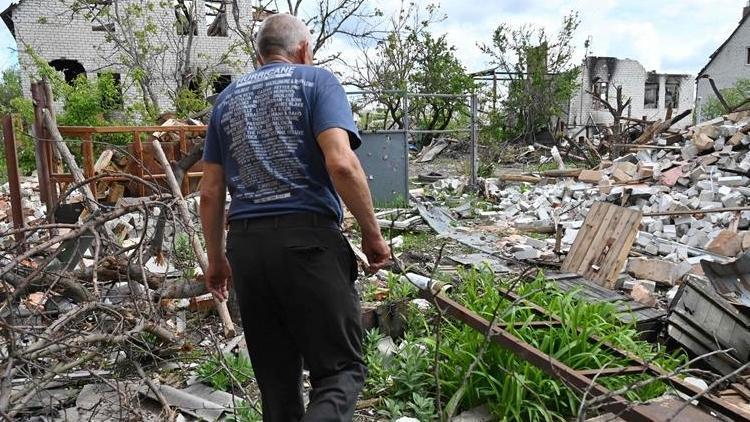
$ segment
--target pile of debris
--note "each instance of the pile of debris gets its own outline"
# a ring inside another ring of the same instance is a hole
[[[605,158],[593,169],[568,169],[552,147],[552,158],[560,167],[556,170],[520,174],[509,173],[482,180],[479,190],[485,202],[481,208],[470,202],[466,194],[467,182],[462,179],[445,179],[435,182],[423,203],[439,207],[442,198],[465,194],[465,204],[441,209],[453,218],[480,217],[483,221],[470,223],[465,227],[444,221],[443,230],[451,236],[494,256],[503,256],[507,262],[525,262],[543,265],[561,266],[562,271],[575,272],[606,287],[626,290],[634,301],[668,310],[670,314],[670,335],[698,355],[720,348],[735,349],[729,364],[726,358],[708,360],[715,370],[725,374],[735,370],[750,359],[750,348],[740,338],[750,337],[750,286],[745,281],[750,271],[747,263],[750,246],[750,110],[730,114],[689,128],[678,134],[657,135],[645,142],[631,145],[633,152],[610,161]],[[698,303],[711,311],[699,318],[678,310],[694,307]],[[594,208],[603,203],[620,206],[596,212]],[[710,333],[725,333],[717,343]],[[609,238],[597,243],[606,232],[612,232]],[[581,243],[581,249],[591,252],[578,252],[575,243]],[[694,327],[687,332],[685,318]],[[633,237],[631,241],[620,241],[618,237]],[[534,233],[546,234],[541,241]],[[727,318],[735,322],[727,328]]]

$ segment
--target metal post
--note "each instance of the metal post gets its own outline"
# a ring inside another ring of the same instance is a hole
[[[478,172],[478,120],[477,116],[478,110],[478,99],[476,94],[472,94],[471,99],[471,167],[470,186],[477,186]]]
[[[53,210],[56,204],[57,196],[51,179],[52,165],[52,152],[50,136],[44,124],[43,109],[47,107],[47,99],[45,87],[40,83],[36,82],[31,84],[31,88],[35,115],[33,129],[34,136],[37,166],[37,171],[40,189],[41,199],[45,203],[47,214],[47,221],[53,224],[54,220]]]
[[[407,139],[408,141],[409,125],[409,110],[408,112],[409,105],[408,98],[408,94],[407,92],[403,92],[403,98],[402,102],[403,106],[403,128],[407,135]]]
[[[13,225],[14,229],[18,230],[25,227],[23,216],[22,201],[20,190],[20,178],[18,166],[15,133],[12,115],[6,115],[3,120],[3,131],[5,151],[5,156],[10,194]],[[19,232],[14,237],[22,249],[24,247],[25,233]]]
[[[404,110],[403,121],[405,142],[406,144],[404,150],[405,175],[404,179],[404,192],[407,192],[407,198],[404,198],[404,203],[408,205],[409,197],[408,199],[409,183],[409,131],[410,127],[409,116],[409,107],[408,92],[405,91],[403,94],[403,104]]]

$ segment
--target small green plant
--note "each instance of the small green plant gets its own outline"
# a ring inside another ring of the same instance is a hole
[[[402,234],[403,240],[403,244],[400,248],[405,251],[426,252],[431,250],[434,246],[434,240],[430,234],[423,232],[405,232]]]
[[[192,279],[195,275],[195,267],[197,263],[197,259],[188,234],[184,233],[179,233],[175,236],[174,243],[174,247],[173,251],[174,255],[174,264],[177,269],[182,271],[183,277],[187,279]]]
[[[388,298],[392,301],[402,299],[415,297],[418,289],[409,282],[405,280],[401,280],[401,276],[396,274],[390,273],[387,278],[387,282],[389,291]]]
[[[262,422],[263,420],[262,415],[255,407],[251,406],[239,406],[234,408],[234,416],[229,416],[223,421],[228,422]]]
[[[370,397],[377,397],[389,390],[394,383],[389,373],[389,369],[386,365],[386,358],[377,350],[377,345],[384,337],[377,328],[366,331],[364,342],[365,346],[365,352],[364,359],[368,368],[368,376],[366,380],[366,385],[365,394]]]
[[[217,356],[213,356],[200,365],[197,370],[197,374],[200,379],[212,386],[215,390],[228,391],[238,382],[243,386],[247,386],[254,377],[254,372],[250,361],[245,357],[241,355],[228,355],[223,358]]]
[[[400,401],[389,398],[385,398],[382,406],[377,412],[379,416],[386,418],[391,421],[394,421],[404,415],[406,408],[406,404]]]
[[[425,397],[417,393],[412,393],[412,400],[408,404],[409,409],[415,418],[421,421],[429,421],[436,418],[435,399],[431,397]]]

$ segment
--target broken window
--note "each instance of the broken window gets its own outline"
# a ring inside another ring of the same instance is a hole
[[[602,81],[597,78],[592,85],[592,90],[591,90],[595,97],[600,99],[608,103],[608,82]],[[597,100],[593,100],[593,109],[600,109],[604,108],[603,103]]]
[[[651,74],[648,78],[645,84],[644,95],[644,108],[649,109],[654,109],[658,108],[659,102],[659,85],[658,76]]]
[[[48,64],[56,70],[63,73],[66,83],[72,85],[79,76],[86,77],[86,71],[82,64],[76,60],[62,59],[57,59],[49,62]]]
[[[220,94],[225,88],[231,84],[232,79],[232,75],[218,75],[213,82],[212,86],[214,94]]]
[[[112,0],[88,0],[79,4],[84,15],[92,24],[92,31],[99,32],[115,32],[115,25],[109,21],[109,7],[112,3]]]
[[[680,82],[678,78],[668,77],[665,86],[665,108],[679,109],[679,100]]]
[[[220,36],[224,37],[228,36],[227,5],[225,1],[221,0],[218,1],[214,0],[207,0],[204,2],[206,11],[207,35],[210,36]]]
[[[196,19],[197,13],[197,3],[193,0],[174,0],[174,11],[176,20],[175,23],[175,27],[177,35],[190,35],[191,31],[193,35],[198,35],[198,31]]]
[[[100,90],[102,93],[102,104],[103,108],[108,110],[122,108],[124,105],[121,79],[121,75],[119,73],[111,72],[101,72],[97,74],[97,78],[100,83]],[[109,78],[112,83],[107,83]]]

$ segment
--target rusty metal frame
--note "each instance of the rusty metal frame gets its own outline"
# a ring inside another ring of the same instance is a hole
[[[18,166],[17,151],[15,133],[15,129],[12,115],[5,115],[3,119],[3,130],[6,167],[10,192],[11,208],[11,215],[14,229],[18,230],[25,227],[22,205],[22,201],[20,189],[20,174]],[[15,238],[22,249],[24,246],[25,234],[22,230],[15,234]]]
[[[159,132],[176,133],[179,137],[179,154],[169,158],[177,160],[187,154],[187,133],[204,133],[208,127],[204,125],[186,125],[182,126],[107,126],[103,127],[81,126],[59,126],[58,129],[63,136],[79,138],[81,142],[84,175],[87,179],[94,176],[94,164],[96,160],[94,156],[94,134],[131,133],[133,136],[133,155],[136,161],[141,164],[137,166],[136,175],[145,180],[160,180],[166,178],[165,174],[145,174],[142,167],[143,157],[143,147],[142,134],[147,133]],[[40,189],[43,193],[48,192],[56,198],[59,184],[73,182],[72,174],[54,172],[51,166],[52,158],[51,140],[37,137],[37,145],[43,145],[38,150],[40,155],[39,164],[39,175]],[[202,172],[188,172],[183,182],[183,194],[187,194],[190,179],[202,177]],[[106,181],[130,181],[128,177],[106,176],[99,180]],[[42,200],[53,200],[50,205],[54,207],[57,201],[43,194]],[[137,191],[141,196],[145,195],[145,188],[140,184]],[[95,182],[92,182],[92,192],[96,193]]]
[[[440,309],[478,331],[490,335],[490,340],[512,352],[518,357],[537,367],[549,376],[563,381],[567,384],[582,391],[588,391],[592,397],[611,396],[611,400],[603,405],[604,408],[628,421],[642,422],[660,420],[660,416],[648,407],[632,403],[620,395],[613,395],[611,391],[597,382],[595,377],[603,377],[642,373],[665,377],[664,381],[669,383],[675,388],[691,396],[699,394],[702,390],[669,376],[664,370],[641,360],[635,355],[600,341],[592,335],[588,340],[601,345],[609,352],[630,360],[629,366],[592,370],[575,370],[557,359],[542,352],[504,329],[508,324],[495,324],[492,328],[489,321],[440,292],[434,294],[427,290],[421,290],[421,296]],[[750,421],[750,415],[714,396],[707,394],[697,399],[699,403],[722,415],[729,417],[734,421]],[[559,325],[563,322],[543,308],[510,292],[501,291],[502,296],[509,300],[515,301],[529,308],[538,315],[543,316],[548,320],[538,322],[534,325],[541,329]]]

